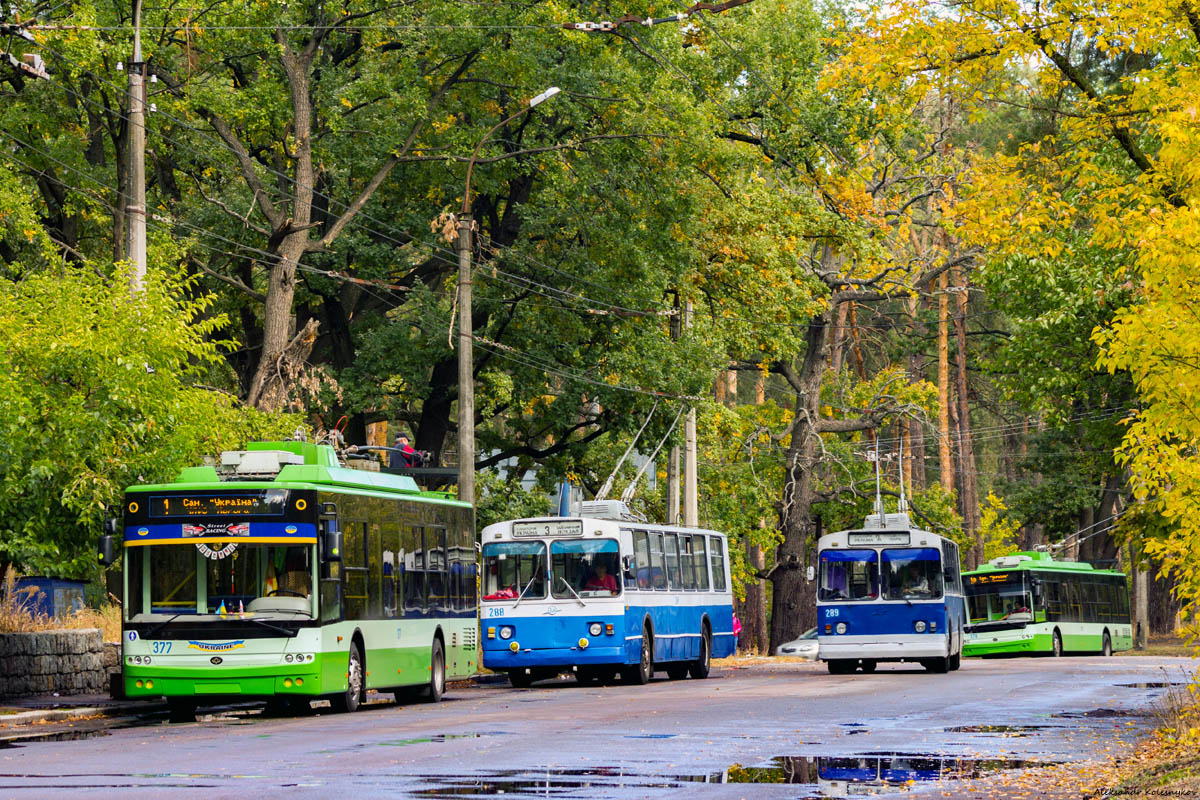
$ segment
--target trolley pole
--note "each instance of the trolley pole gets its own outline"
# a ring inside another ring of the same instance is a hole
[[[134,48],[127,70],[128,104],[128,163],[129,173],[126,203],[126,257],[131,262],[130,289],[131,295],[136,296],[142,291],[147,267],[146,234],[145,163],[145,65],[143,61],[140,33],[141,0],[133,0]]]

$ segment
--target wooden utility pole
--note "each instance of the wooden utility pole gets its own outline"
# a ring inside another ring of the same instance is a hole
[[[677,444],[670,448],[667,463],[667,524],[674,525],[679,524],[680,517],[680,448]],[[676,293],[675,304],[675,312],[670,321],[670,335],[672,340],[679,340],[681,336],[681,323],[679,298]]]
[[[128,192],[126,199],[126,258],[131,262],[130,287],[131,294],[135,296],[142,292],[147,268],[146,235],[145,163],[145,65],[143,61],[140,33],[141,0],[133,0],[134,47],[132,58],[127,67],[128,111]]]

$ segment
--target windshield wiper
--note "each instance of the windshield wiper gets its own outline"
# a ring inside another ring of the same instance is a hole
[[[188,612],[180,612],[173,615],[167,619],[157,624],[149,630],[142,634],[142,638],[151,638],[171,622]]]
[[[534,581],[539,577],[536,569],[529,581],[521,591],[513,608],[515,609],[520,603],[522,601],[525,594],[531,586]]]
[[[289,637],[294,637],[299,631],[294,631],[261,619],[250,617],[245,619],[248,621],[279,632]]]
[[[563,576],[559,576],[560,580],[575,597],[577,601],[581,606],[586,607],[586,604],[570,584]]]

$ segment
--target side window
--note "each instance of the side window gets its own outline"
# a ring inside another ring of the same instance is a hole
[[[727,590],[726,583],[724,541],[718,537],[712,537],[710,541],[710,559],[714,592],[723,592]]]
[[[694,592],[696,588],[694,555],[693,546],[693,536],[681,534],[679,538],[681,573],[681,585],[683,589]]]
[[[680,582],[679,556],[677,535],[669,533],[665,535],[665,544],[666,566],[669,588],[673,590],[681,589]]]
[[[651,571],[648,533],[644,531],[634,531],[632,535],[634,554],[635,581],[632,586],[627,585],[626,589],[634,588],[642,590],[651,589]]]
[[[446,529],[426,527],[425,532],[426,562],[426,610],[432,613],[446,612],[449,606],[449,579],[446,542]]]
[[[367,613],[368,587],[368,572],[366,562],[366,524],[361,521],[351,521],[344,524],[343,559],[344,587],[343,602],[344,618],[350,620],[364,619]]]
[[[659,532],[649,533],[650,549],[650,559],[651,563],[650,572],[651,587],[655,590],[665,590],[667,586],[667,581],[664,560],[664,553],[663,534]]]
[[[397,607],[398,553],[400,546],[400,530],[398,524],[394,521],[390,521],[381,526],[382,569],[378,576],[382,605],[382,617],[390,619],[400,616]]]
[[[703,536],[693,536],[694,564],[696,580],[696,588],[700,591],[710,591],[708,554],[706,545],[707,537]]]
[[[942,545],[942,558],[944,581],[944,592],[949,593],[961,593],[959,565],[959,555],[957,546],[953,541],[943,540]]]
[[[420,616],[424,613],[425,603],[425,557],[422,527],[405,527],[402,536],[402,561],[400,567],[403,589],[403,608],[405,616]]]

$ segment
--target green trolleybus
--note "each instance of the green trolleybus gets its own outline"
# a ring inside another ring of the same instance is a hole
[[[962,573],[967,597],[969,620],[963,654],[967,656],[1031,654],[1042,653],[1060,656],[1065,652],[1089,652],[1110,655],[1115,650],[1128,650],[1133,646],[1129,599],[1125,576],[1120,572],[1096,569],[1086,563],[1054,561],[1049,554],[1040,552],[1020,552],[994,559],[978,570]]]
[[[233,698],[263,698],[282,709],[324,696],[339,710],[355,711],[369,688],[441,699],[446,680],[469,676],[477,670],[476,550],[471,506],[442,493],[420,491],[410,477],[346,468],[328,446],[291,442],[251,443],[246,451],[222,453],[219,464],[183,469],[175,483],[129,487],[125,494],[123,517],[109,528],[122,534],[124,549],[123,678],[127,697],[165,696],[175,717],[192,717],[197,705]],[[111,561],[115,543],[110,535],[101,542],[101,562]]]

